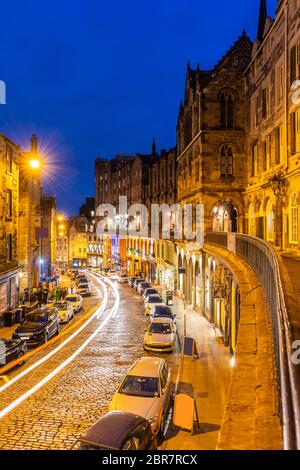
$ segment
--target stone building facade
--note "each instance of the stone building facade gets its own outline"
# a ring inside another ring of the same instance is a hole
[[[41,191],[40,170],[30,168],[30,159],[39,159],[38,146],[37,138],[34,134],[31,139],[31,149],[27,152],[23,152],[21,156],[20,165],[19,194],[19,238],[18,251],[20,270],[20,293],[25,289],[31,289],[38,286],[40,279],[40,241],[38,235],[38,231],[41,227]]]
[[[15,307],[18,301],[18,241],[19,229],[18,224],[19,202],[19,174],[20,148],[5,136],[0,133],[0,174],[1,178],[0,185],[0,325],[2,324],[3,314],[6,309]]]
[[[299,232],[300,176],[299,166],[300,150],[300,101],[297,92],[297,82],[300,78],[300,33],[299,28],[300,0],[279,1],[274,21],[267,16],[266,1],[262,3],[259,33],[253,47],[251,61],[245,73],[246,91],[248,162],[248,182],[245,199],[248,234],[262,238],[284,251],[299,251]]]
[[[195,210],[196,204],[203,204],[203,227],[205,234],[212,231],[223,232],[242,232],[245,227],[245,217],[244,194],[247,184],[247,155],[245,99],[245,86],[243,74],[251,59],[252,43],[244,31],[227,53],[211,71],[202,71],[198,66],[194,71],[188,63],[184,100],[180,105],[177,128],[178,184],[178,202],[182,205],[191,204]],[[184,298],[187,304],[190,304],[216,326],[222,334],[225,342],[234,352],[238,325],[238,300],[239,290],[231,274],[218,258],[204,250],[202,244],[195,241],[176,241],[176,254],[177,262],[175,267],[177,281],[176,286],[177,290]]]
[[[56,199],[55,195],[48,194],[42,193],[41,200],[41,219],[40,244],[41,248],[40,256],[41,274],[47,277],[55,274],[56,248],[56,231],[57,227],[56,220]]]

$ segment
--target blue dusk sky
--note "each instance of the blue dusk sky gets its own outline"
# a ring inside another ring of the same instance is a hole
[[[38,135],[42,151],[47,155],[49,169],[44,182],[45,190],[56,194],[58,207],[69,215],[76,213],[86,197],[94,192],[94,161],[97,156],[110,158],[119,153],[151,152],[152,137],[156,136],[157,148],[169,148],[175,145],[175,133],[179,104],[184,92],[186,68],[189,59],[192,67],[211,68],[229,48],[245,28],[252,40],[256,37],[259,5],[259,0],[215,0],[211,2],[203,0],[65,0],[10,0],[0,4],[0,79],[7,83],[7,105],[0,105],[0,131],[27,149],[32,132]],[[268,14],[273,17],[277,0],[268,0]]]

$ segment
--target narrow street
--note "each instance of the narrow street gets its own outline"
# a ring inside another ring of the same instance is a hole
[[[10,387],[1,394],[1,408],[0,412],[46,377],[57,367],[66,360],[98,329],[102,322],[109,321],[84,350],[55,376],[32,395],[0,420],[0,449],[76,449],[78,437],[91,425],[107,412],[109,403],[117,387],[130,365],[143,354],[143,341],[146,325],[146,321],[141,298],[126,285],[122,286],[118,285],[120,296],[120,304],[115,317],[108,318],[115,303],[115,296],[112,289],[108,288],[108,299],[106,307],[100,319],[95,317],[93,321],[60,351]],[[201,420],[200,432],[191,437],[188,433],[181,431],[174,435],[169,427],[167,431],[167,439],[162,448],[184,448],[216,448],[217,434],[222,419],[230,377],[228,357],[224,347],[219,345],[214,336],[214,328],[198,315],[190,313],[190,328],[194,329],[200,319],[201,331],[195,333],[197,339],[202,337],[200,356],[199,361],[195,361],[199,376],[195,382],[199,388],[195,392]],[[191,369],[193,362],[188,360],[182,361],[178,349],[177,354],[165,356],[172,366],[174,380],[193,380]],[[104,297],[101,285],[94,278],[93,289],[98,294],[85,301],[85,312],[90,311],[91,315],[96,311]],[[38,355],[30,365],[45,355],[53,348],[57,347],[56,343]],[[177,311],[179,331],[182,331],[182,315]],[[20,369],[11,374],[10,380],[20,374]]]

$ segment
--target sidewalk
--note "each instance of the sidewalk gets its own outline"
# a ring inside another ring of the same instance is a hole
[[[292,335],[294,340],[298,340],[300,336],[300,308],[299,304],[300,294],[300,257],[287,253],[281,253],[282,259],[287,272],[291,288],[290,295],[289,294],[287,288],[285,293],[287,297],[288,307],[288,313],[291,324]]]
[[[11,339],[13,334],[15,330],[19,325],[20,324],[16,324],[11,327],[4,327],[0,328],[0,338],[7,339]]]
[[[229,354],[222,341],[215,333],[214,326],[198,313],[194,311],[192,307],[187,307],[187,335],[195,339],[200,359],[194,360],[185,358],[179,353],[175,356],[174,373],[174,383],[182,382],[193,384],[200,424],[200,431],[196,431],[192,437],[190,432],[176,429],[171,432],[171,424],[168,431],[167,439],[162,446],[162,450],[212,450],[216,448],[218,439],[218,434],[223,418],[228,395],[231,376],[231,370]],[[181,343],[183,338],[184,310],[183,301],[176,296],[173,309],[177,316],[177,322]]]

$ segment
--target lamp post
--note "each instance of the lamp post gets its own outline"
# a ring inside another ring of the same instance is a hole
[[[269,182],[272,188],[273,192],[277,199],[276,210],[276,231],[277,245],[280,249],[284,249],[283,238],[283,216],[282,214],[284,201],[287,193],[288,187],[288,183],[283,173],[281,172],[270,178]]]

